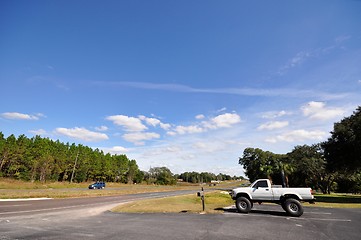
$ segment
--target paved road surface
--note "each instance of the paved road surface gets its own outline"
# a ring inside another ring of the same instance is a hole
[[[59,199],[42,200],[26,201],[28,200],[20,201],[16,200],[12,201],[0,201],[0,218],[4,218],[10,216],[15,216],[32,215],[36,213],[41,213],[59,211],[69,209],[92,208],[103,207],[109,205],[122,203],[141,199],[165,197],[186,194],[194,193],[195,195],[195,190],[182,190],[178,191],[158,192],[148,193],[134,194],[114,196],[96,197],[81,198]]]
[[[182,213],[174,214],[136,214],[114,213],[106,211],[109,207],[117,205],[119,201],[128,201],[138,198],[147,198],[153,196],[146,194],[137,195],[127,196],[127,199],[120,197],[116,199],[109,198],[109,204],[104,204],[104,207],[98,206],[96,202],[83,204],[76,207],[66,206],[52,210],[44,210],[33,212],[12,213],[8,212],[0,215],[0,240],[17,239],[147,239],[151,240],[168,239],[265,239],[319,240],[361,239],[361,209],[337,209],[315,208],[306,207],[304,215],[299,218],[288,217],[278,205],[256,205],[250,214],[239,214],[233,208],[228,210],[225,214],[210,214],[206,215]],[[38,201],[44,203],[49,201]],[[153,197],[160,197],[159,194]]]

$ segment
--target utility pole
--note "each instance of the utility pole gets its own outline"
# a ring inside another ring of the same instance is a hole
[[[79,150],[78,150],[75,161],[73,168],[71,177],[70,182],[71,183],[72,183],[74,175],[75,169],[77,162],[79,154]]]

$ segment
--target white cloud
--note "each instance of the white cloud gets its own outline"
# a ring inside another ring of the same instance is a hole
[[[129,149],[125,148],[121,146],[114,146],[110,148],[102,147],[98,148],[100,149],[107,153],[114,154],[123,154],[129,152]]]
[[[239,115],[234,113],[224,113],[226,114],[219,115],[210,120],[212,121],[210,122],[214,123],[217,128],[227,127],[231,127],[233,124],[237,124],[237,123],[241,122],[241,119]]]
[[[188,134],[196,133],[200,133],[204,131],[204,129],[200,127],[195,125],[190,125],[192,126],[178,126],[173,130],[177,133],[182,135],[185,134],[190,133]],[[171,134],[167,133],[170,135],[173,135]]]
[[[291,115],[292,113],[284,111],[284,110],[280,111],[274,111],[264,112],[261,117],[267,119],[272,119],[280,117],[287,115]]]
[[[199,120],[203,119],[206,117],[202,114],[200,114],[195,117],[195,118]]]
[[[158,119],[154,118],[149,118],[145,116],[141,115],[140,114],[139,119],[144,121],[149,125],[153,126],[154,127],[160,124],[162,122]]]
[[[37,129],[39,130],[29,130],[29,132],[35,135],[46,135],[47,134],[46,130],[42,129]]]
[[[312,55],[311,54],[310,52],[306,52],[302,51],[298,53],[293,57],[284,65],[282,66],[278,72],[279,75],[281,75],[285,74],[288,70],[293,68],[301,64],[308,58]]]
[[[224,150],[225,147],[224,146],[225,143],[222,141],[221,142],[217,141],[212,141],[214,142],[195,142],[192,147],[194,149],[199,153],[205,153],[203,152],[209,153],[216,152]]]
[[[287,121],[272,121],[261,125],[256,129],[261,130],[271,130],[283,128],[289,125],[289,122]]]
[[[296,130],[285,133],[277,136],[273,138],[269,138],[265,141],[270,143],[285,142],[298,142],[308,140],[315,140],[319,141],[324,139],[327,134],[326,132],[318,130],[313,131],[309,131],[301,129],[300,130]]]
[[[148,129],[144,124],[142,124],[141,120],[137,118],[123,115],[114,115],[106,118],[106,120],[110,120],[111,121],[115,124],[123,127],[127,131],[142,131]]]
[[[171,127],[171,125],[170,124],[160,123],[160,127],[165,130],[169,130]]]
[[[218,113],[223,112],[227,110],[227,109],[228,108],[224,107],[215,111]]]
[[[341,43],[346,41],[350,39],[352,37],[348,35],[340,35],[342,36],[337,36],[339,37],[335,38],[335,42],[337,43]]]
[[[105,126],[101,126],[99,127],[95,127],[95,130],[100,131],[107,131],[108,129],[109,128]]]
[[[22,120],[39,120],[40,117],[44,117],[44,115],[40,113],[33,115],[26,114],[22,113],[14,112],[4,112],[6,113],[2,113],[0,116],[7,119]]]
[[[142,115],[138,116],[138,118],[143,121],[145,121],[145,122],[147,125],[155,127],[159,125],[162,129],[166,130],[170,129],[171,125],[166,123],[162,123],[159,119],[155,118],[149,118],[145,116]]]
[[[172,136],[178,135],[177,134],[177,133],[173,131],[169,131],[168,130],[167,135]]]
[[[324,102],[318,102],[312,101],[307,104],[301,107],[303,114],[311,119],[318,120],[327,120],[337,118],[342,116],[345,112],[343,109],[339,108],[328,108],[326,107]]]
[[[178,134],[182,135],[187,134],[200,133],[205,132],[211,129],[228,128],[237,123],[241,122],[241,119],[239,115],[235,113],[225,113],[212,118],[208,121],[202,121],[202,122],[187,126],[180,125],[167,132],[168,135],[173,136],[177,135]],[[199,119],[203,119],[204,118],[203,114]]]
[[[76,127],[74,128],[68,129],[70,128],[57,128],[55,129],[55,133],[58,134],[63,135],[68,137],[85,141],[94,142],[98,141],[107,140],[109,139],[107,135],[103,133],[93,132],[88,130],[84,128],[80,128]]]
[[[144,145],[144,141],[147,140],[155,139],[160,138],[160,135],[158,133],[150,132],[135,132],[133,133],[128,133],[123,135],[123,139],[129,142],[131,142],[137,145]]]

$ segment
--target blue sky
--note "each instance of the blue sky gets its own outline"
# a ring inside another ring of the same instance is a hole
[[[24,134],[30,137],[37,135],[66,142],[82,144],[116,154],[124,154],[137,161],[142,171],[157,166],[166,166],[176,173],[188,171],[205,171],[235,175],[244,175],[238,160],[246,147],[256,147],[277,153],[288,153],[297,145],[317,143],[328,139],[334,123],[351,114],[361,102],[361,1],[346,0],[334,1],[168,1],[164,0],[145,1],[4,1],[0,1],[0,76],[1,90],[0,113],[0,130],[7,136]]]

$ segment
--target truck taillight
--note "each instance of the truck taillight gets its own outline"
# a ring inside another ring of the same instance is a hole
[[[314,195],[315,193],[315,191],[311,189],[310,190],[311,195]]]

